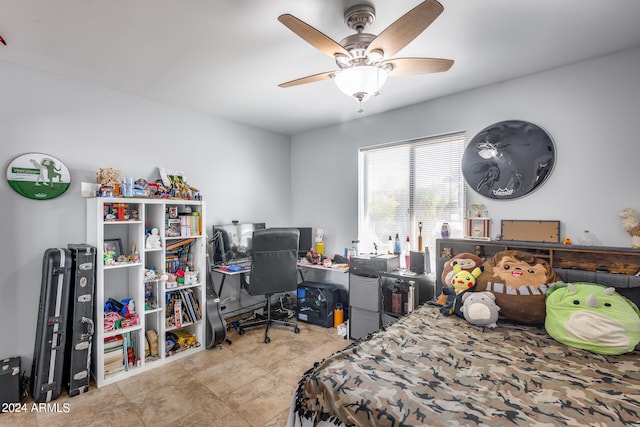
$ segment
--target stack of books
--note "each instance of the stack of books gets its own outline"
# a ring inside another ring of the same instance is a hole
[[[122,335],[115,335],[117,336],[109,337],[104,339],[104,374],[105,378],[126,371],[127,359],[125,341]]]

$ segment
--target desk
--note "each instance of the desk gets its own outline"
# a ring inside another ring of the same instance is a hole
[[[242,270],[234,271],[230,271],[224,266],[222,267],[212,267],[211,271],[218,273],[222,275],[220,286],[217,293],[219,296],[222,295],[223,286],[226,278],[228,276],[242,275],[251,272],[251,266],[247,266],[242,268]],[[338,264],[339,267],[325,267],[321,265],[304,263],[298,262],[297,265],[300,272],[301,278],[304,282],[304,277],[301,270],[306,268],[323,271],[334,271],[344,273],[348,273],[349,269],[347,264]]]
[[[348,265],[342,263],[340,268],[336,267],[325,267],[321,265],[315,264],[302,263],[298,262],[298,270],[302,281],[307,281],[319,283],[330,283],[335,284],[346,290],[348,289],[348,274],[349,270]]]
[[[308,268],[329,271],[336,271],[346,273],[350,270],[348,264],[337,264],[334,266],[330,267],[326,267],[322,265],[318,264],[312,264],[308,263],[298,262],[297,265],[302,268]]]
[[[228,276],[242,275],[250,272],[251,268],[250,266],[246,267],[243,267],[242,270],[234,271],[230,271],[225,267],[212,267],[210,271],[218,273],[222,275],[220,286],[218,292],[217,291],[218,297],[222,295],[223,286],[226,278]]]

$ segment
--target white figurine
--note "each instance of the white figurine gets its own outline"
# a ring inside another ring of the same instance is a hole
[[[146,248],[149,249],[156,249],[161,248],[161,241],[158,228],[152,228],[151,233],[147,238],[146,243]]]

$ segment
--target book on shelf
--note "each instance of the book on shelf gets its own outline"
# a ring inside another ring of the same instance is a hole
[[[114,336],[108,337],[104,339],[104,346],[105,352],[109,349],[115,347],[122,346],[123,344],[123,339],[121,335],[116,335]]]
[[[182,299],[185,303],[187,310],[188,317],[190,322],[195,322],[200,320],[200,316],[196,309],[195,299],[193,293],[191,289],[184,289],[179,291],[182,295]]]
[[[103,367],[104,365],[104,376],[107,377],[126,370],[124,360],[126,356],[125,345],[125,341],[121,335],[116,335],[118,336],[110,337],[105,339],[104,358]]]
[[[192,308],[193,308],[193,316],[195,321],[197,321],[201,320],[201,313],[199,305],[199,301],[195,294],[194,290],[192,289],[185,289],[186,294],[188,299],[190,300]]]
[[[179,328],[182,327],[182,301],[178,298],[177,297],[174,301],[174,308],[175,326]]]

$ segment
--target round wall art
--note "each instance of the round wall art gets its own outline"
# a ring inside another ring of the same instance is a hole
[[[67,167],[58,159],[50,155],[39,153],[28,153],[19,156],[12,160],[7,169],[7,180],[9,184],[17,193],[30,199],[43,200],[51,199],[59,196],[65,192],[70,186],[70,173]]]
[[[474,137],[465,149],[462,160],[462,171],[465,179],[470,187],[480,194],[493,199],[515,199],[526,195],[543,184],[552,171],[555,161],[555,148],[551,137],[541,128],[531,123],[523,121],[512,120],[496,123],[485,128]]]

